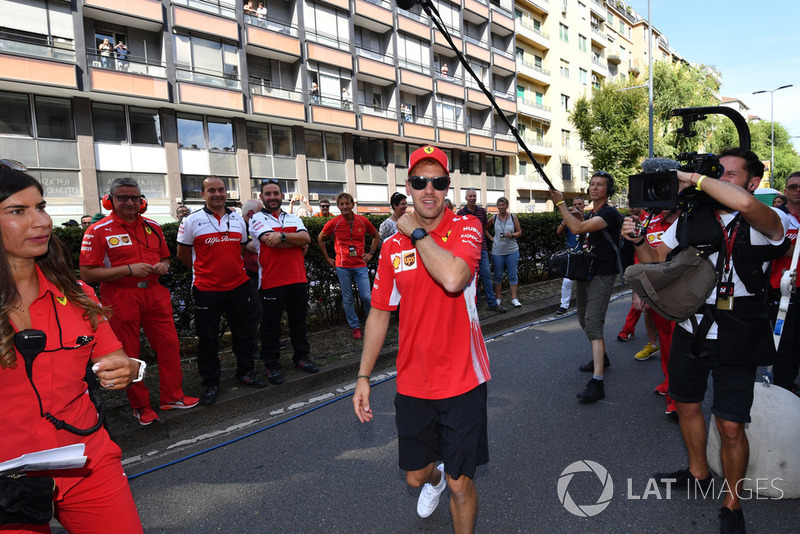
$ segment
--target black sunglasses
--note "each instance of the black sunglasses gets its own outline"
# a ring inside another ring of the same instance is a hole
[[[792,184],[786,186],[786,189],[793,191],[800,189],[800,184]]]
[[[22,172],[27,172],[28,168],[23,164],[17,161],[9,159],[0,159],[0,166],[6,167],[15,171]]]
[[[408,181],[413,190],[424,190],[429,182],[430,182],[435,190],[440,191],[446,191],[450,182],[449,176],[442,176],[430,178],[419,176],[409,176]]]
[[[593,173],[593,176],[599,176],[607,178],[611,178],[612,177],[608,172],[604,171],[597,171]]]

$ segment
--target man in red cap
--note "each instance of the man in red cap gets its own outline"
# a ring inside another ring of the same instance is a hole
[[[400,343],[397,361],[396,421],[399,441],[399,467],[407,471],[407,483],[413,487],[422,487],[417,506],[420,517],[432,515],[446,486],[451,489],[450,506],[455,533],[473,532],[478,503],[474,478],[476,467],[488,462],[486,383],[490,378],[489,363],[475,304],[477,266],[480,259],[483,229],[479,220],[471,215],[457,216],[445,208],[445,195],[449,185],[448,159],[442,150],[426,145],[411,154],[406,190],[413,200],[414,212],[403,215],[397,222],[398,234],[384,242],[372,294],[372,309],[367,320],[362,357],[353,400],[356,415],[362,423],[372,420],[369,377],[385,338],[391,313],[400,303]]]

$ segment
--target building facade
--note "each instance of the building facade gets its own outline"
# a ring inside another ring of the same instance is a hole
[[[359,211],[388,211],[388,196],[404,187],[409,153],[428,142],[444,148],[451,159],[452,185],[447,197],[462,204],[465,188],[476,187],[483,205],[510,194],[509,171],[516,165],[517,145],[509,130],[420,6],[406,11],[385,0],[271,0],[235,3],[219,0],[0,0],[0,102],[0,156],[22,161],[45,185],[48,209],[57,221],[100,211],[100,200],[115,177],[130,176],[138,180],[149,201],[149,215],[168,221],[178,204],[199,205],[201,180],[212,173],[226,180],[230,197],[244,200],[258,194],[262,179],[279,179],[286,194],[306,194],[313,204],[347,190],[356,197]],[[517,118],[515,36],[512,0],[439,0],[436,5],[459,50],[512,122]]]

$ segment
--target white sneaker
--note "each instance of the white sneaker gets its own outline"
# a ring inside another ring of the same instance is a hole
[[[439,464],[437,468],[441,473],[441,479],[438,485],[434,486],[429,483],[424,484],[419,497],[417,507],[417,512],[420,517],[426,518],[434,512],[438,505],[440,497],[446,486],[446,479],[443,464]]]
[[[501,299],[497,298],[496,301],[496,305],[499,306],[501,305]]]
[[[512,304],[516,307],[521,307],[522,305],[519,301],[519,300],[515,298],[516,299],[512,299]]]

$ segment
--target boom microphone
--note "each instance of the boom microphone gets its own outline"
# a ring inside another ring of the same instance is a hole
[[[678,169],[681,165],[679,162],[666,158],[648,158],[642,161],[641,166],[643,173],[647,174],[652,173],[669,171]]]

